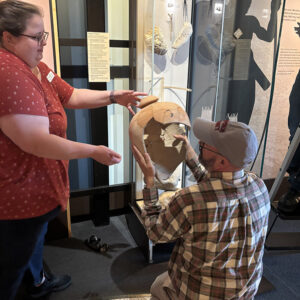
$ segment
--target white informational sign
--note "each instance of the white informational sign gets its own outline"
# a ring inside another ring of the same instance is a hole
[[[215,3],[214,12],[216,14],[222,14],[223,10],[223,3]]]
[[[89,82],[110,82],[110,71],[109,48],[109,33],[99,32],[87,32],[87,41],[88,63],[88,70]]]

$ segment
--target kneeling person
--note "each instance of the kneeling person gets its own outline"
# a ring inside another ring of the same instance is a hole
[[[142,213],[147,234],[154,243],[160,243],[176,241],[168,266],[168,271],[157,277],[151,288],[152,299],[202,299],[253,299],[257,291],[262,275],[262,260],[270,207],[268,191],[263,181],[254,174],[242,170],[254,160],[257,152],[257,139],[252,129],[244,123],[225,121],[215,123],[197,117],[192,128],[199,141],[199,159],[185,136],[174,136],[184,141],[187,149],[186,163],[194,174],[197,184],[179,190],[172,198],[166,208],[161,208],[158,199],[158,192],[154,185],[155,170],[148,154],[143,155],[133,145],[133,153],[144,174],[145,186],[143,193],[145,206]]]

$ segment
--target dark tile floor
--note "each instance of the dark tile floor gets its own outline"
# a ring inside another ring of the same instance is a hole
[[[66,290],[52,295],[47,298],[53,300],[100,299],[125,295],[140,294],[148,293],[151,284],[157,275],[165,271],[167,266],[166,262],[154,264],[148,264],[129,233],[124,216],[111,218],[110,225],[102,227],[94,227],[91,221],[72,224],[73,238],[68,240],[59,240],[47,245],[45,249],[45,261],[54,273],[67,273],[72,275],[73,284]],[[266,251],[264,258],[264,277],[274,286],[273,290],[256,296],[255,300],[287,300],[300,299],[300,251]],[[101,237],[103,241],[109,244],[111,248],[106,254],[96,253],[85,246],[83,242],[90,234],[95,234]],[[283,221],[279,219],[271,232],[291,231],[295,232],[300,231],[300,221]],[[271,219],[275,216],[271,212]]]

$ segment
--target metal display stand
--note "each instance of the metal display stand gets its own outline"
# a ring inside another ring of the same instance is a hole
[[[300,250],[300,232],[287,232],[273,233],[270,235],[273,228],[278,218],[285,220],[300,220],[300,211],[297,211],[293,214],[286,214],[282,212],[277,209],[278,201],[274,200],[282,182],[287,169],[299,145],[300,141],[300,123],[298,128],[290,145],[287,153],[282,164],[278,174],[272,186],[270,193],[270,200],[272,209],[276,214],[275,218],[270,227],[266,236],[266,240],[265,247],[268,250]]]

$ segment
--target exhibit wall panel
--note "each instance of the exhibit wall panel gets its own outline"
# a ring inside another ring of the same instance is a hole
[[[263,175],[261,172],[262,165],[267,163],[266,157],[264,155],[264,140],[266,137],[264,134],[264,130],[268,115],[268,110],[272,100],[273,96],[271,92],[274,84],[273,75],[275,68],[277,49],[279,45],[279,34],[280,30],[283,6],[280,0],[275,1],[263,0],[261,2],[253,1],[247,14],[249,16],[251,15],[256,17],[259,22],[260,30],[254,31],[251,43],[251,48],[253,52],[253,61],[256,69],[255,74],[255,84],[254,88],[255,94],[255,99],[249,125],[252,127],[256,134],[259,142],[262,142],[253,170],[256,174]],[[265,178],[270,178],[268,177],[262,176]]]
[[[282,31],[277,68],[275,79],[275,84],[274,95],[271,113],[267,140],[267,144],[264,163],[263,174],[263,178],[272,178],[276,177],[282,163],[287,152],[289,144],[288,113],[289,113],[289,96],[300,68],[300,37],[296,30],[300,22],[300,5],[299,0],[287,0],[286,3]]]

